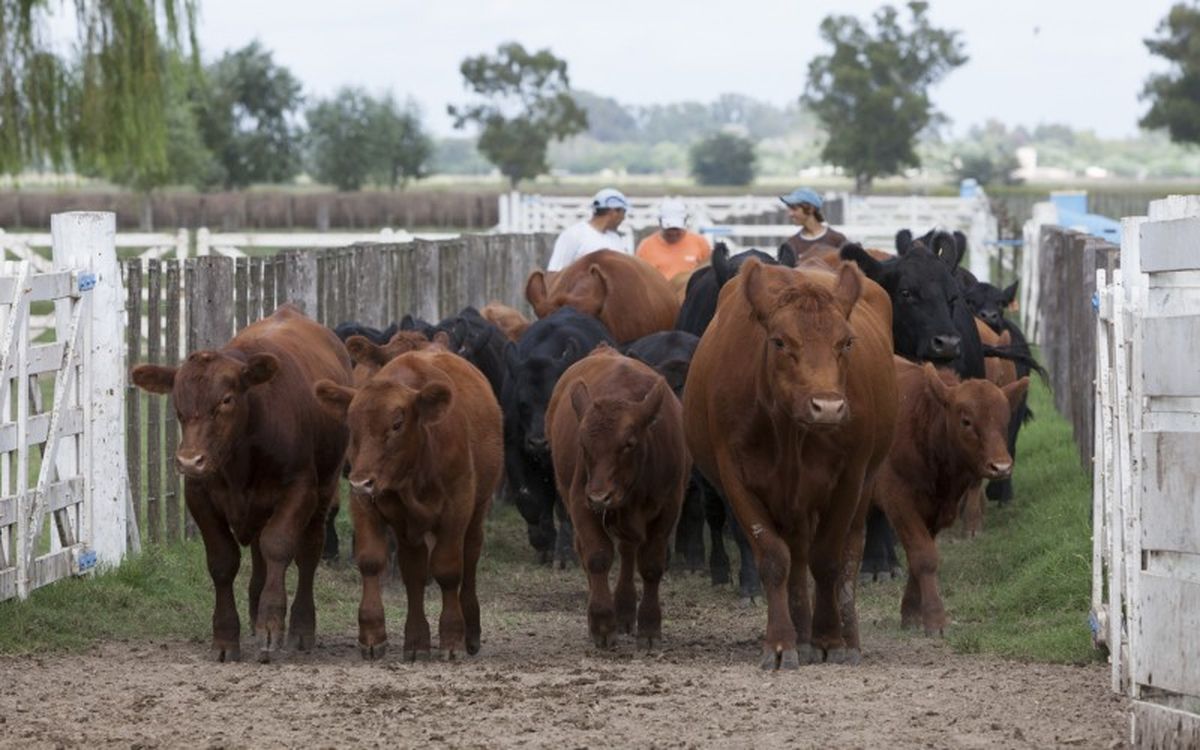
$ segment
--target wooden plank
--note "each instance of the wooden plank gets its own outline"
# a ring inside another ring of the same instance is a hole
[[[75,294],[74,279],[74,271],[59,271],[53,272],[31,273],[28,281],[31,302],[56,300],[70,297]],[[12,299],[17,279],[12,276],[0,277],[0,299],[7,300]]]
[[[1134,624],[1137,629],[1136,642],[1143,644],[1132,667],[1135,681],[1142,686],[1200,697],[1200,638],[1195,637],[1200,631],[1200,584],[1144,573],[1139,576],[1138,598],[1139,616]]]
[[[69,547],[34,559],[32,568],[29,572],[30,584],[30,589],[33,590],[71,576],[75,573],[74,559],[79,550],[75,547]]]
[[[441,307],[440,300],[440,255],[438,246],[435,242],[417,241],[415,245],[413,271],[414,283],[413,288],[414,294],[411,304],[412,314],[432,322],[438,321]]]
[[[68,508],[84,501],[84,493],[85,489],[83,477],[77,476],[49,483],[44,498],[46,506],[46,512],[57,512]],[[7,496],[0,498],[0,528],[17,522],[18,496]]]
[[[235,327],[239,332],[249,324],[249,314],[248,310],[249,304],[249,259],[245,257],[235,258]]]
[[[1167,706],[1158,705],[1144,701],[1133,701],[1131,705],[1134,746],[1140,748],[1200,748],[1200,708],[1196,707],[1200,700],[1193,701],[1189,710]]]
[[[27,351],[28,371],[29,375],[35,375],[57,371],[61,365],[65,346],[64,342],[55,342],[51,343],[31,345]],[[16,362],[9,362],[5,376],[10,379],[16,377]]]
[[[195,276],[187,294],[187,305],[189,312],[189,331],[194,345],[189,347],[189,352],[201,349],[217,349],[225,345],[232,336],[234,323],[233,316],[233,259],[217,256],[206,256],[188,260],[189,265],[193,267]]]
[[[126,388],[126,459],[129,487],[134,512],[140,515],[144,510],[143,506],[141,449],[142,439],[141,404],[142,397],[140,389],[129,379]],[[142,361],[140,336],[142,315],[141,280],[141,262],[136,260],[127,264],[126,339],[127,362],[131,366]],[[144,522],[144,516],[138,518],[139,528]]]
[[[179,435],[178,419],[172,397],[167,397],[164,430],[165,444],[164,455],[167,463],[165,478],[165,529],[168,540],[175,541],[179,539],[181,530],[180,483],[178,474],[171,465],[178,447]],[[177,364],[179,360],[180,344],[180,303],[181,297],[180,276],[180,264],[178,260],[165,261],[167,271],[165,288],[166,300],[166,327],[164,364]]]
[[[316,273],[317,279],[316,283],[318,300],[318,320],[324,325],[331,327],[337,324],[331,322],[329,294],[330,290],[328,281],[329,269],[328,253],[316,253],[316,259],[317,269]]]
[[[31,447],[47,441],[51,415],[47,413],[30,416],[27,421],[26,436],[26,445]],[[67,407],[62,414],[60,424],[60,434],[65,437],[82,433],[84,420],[82,407]],[[0,425],[0,453],[15,451],[19,445],[19,427],[14,421]]]
[[[370,326],[383,327],[387,325],[386,317],[384,263],[382,248],[370,245],[361,245],[350,249],[349,256],[352,265],[350,269],[352,287],[354,291],[352,314],[354,320]]]
[[[1189,217],[1174,220],[1145,222],[1140,228],[1141,270],[1146,273],[1200,269],[1200,255],[1195,251],[1200,244],[1200,217]]]
[[[150,541],[156,543],[161,541],[162,511],[161,487],[163,473],[162,436],[162,397],[154,396],[149,399],[147,411],[147,459],[146,492],[147,518],[145,527]],[[162,272],[160,261],[152,259],[147,261],[147,313],[149,323],[147,337],[147,359],[150,363],[162,364],[161,300]]]
[[[393,285],[393,292],[395,296],[393,317],[388,323],[400,321],[404,315],[413,311],[415,302],[415,288],[414,284],[415,262],[415,244],[407,243],[397,248],[394,260]]]
[[[16,576],[16,568],[11,569],[0,570],[0,601],[4,601],[13,598],[17,595]]]
[[[247,320],[248,324],[258,321],[263,317],[262,292],[263,259],[259,258],[249,258],[248,316]]]
[[[320,317],[318,283],[318,265],[316,252],[309,250],[292,250],[283,255],[283,278],[281,284],[281,301],[295,303],[307,316],[319,321]],[[379,284],[385,283],[386,277],[380,277]]]
[[[336,250],[337,265],[336,288],[337,300],[336,304],[337,320],[340,322],[353,320],[353,299],[350,286],[352,282],[349,251],[342,249]]]
[[[1196,473],[1195,460],[1200,454],[1200,433],[1175,432],[1147,433],[1143,442],[1145,470],[1142,474],[1142,485],[1141,539],[1143,547],[1150,550],[1166,550],[1200,554],[1200,474]],[[1200,609],[1200,599],[1196,603]]]
[[[1142,326],[1144,351],[1148,361],[1155,364],[1144,368],[1144,391],[1147,396],[1200,396],[1200,380],[1197,376],[1197,365],[1200,355],[1200,316],[1145,318]]]
[[[264,318],[270,316],[275,310],[277,305],[276,298],[274,266],[271,258],[265,258],[263,261],[261,279],[262,288],[261,292],[262,306],[261,316]]]
[[[464,257],[465,243],[456,241],[438,242],[439,262],[439,320],[455,315],[468,304],[467,289],[467,272],[468,264]]]

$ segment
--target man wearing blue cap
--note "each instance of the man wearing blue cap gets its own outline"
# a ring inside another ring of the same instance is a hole
[[[827,226],[821,211],[822,200],[816,192],[808,188],[801,187],[779,198],[787,206],[792,222],[800,226],[800,231],[785,242],[795,251],[798,261],[803,259],[812,252],[814,247],[821,246],[821,250],[837,249],[848,240],[845,236]]]
[[[596,250],[606,249],[633,254],[632,241],[615,231],[625,219],[629,205],[625,196],[618,189],[606,188],[599,191],[591,201],[592,217],[567,228],[557,238],[552,255],[547,266],[547,271],[560,271],[580,257]]]

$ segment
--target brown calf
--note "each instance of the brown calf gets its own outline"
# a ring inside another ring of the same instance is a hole
[[[938,589],[938,554],[935,542],[936,533],[954,523],[962,495],[971,485],[985,479],[1003,479],[1011,474],[1013,460],[1007,449],[1007,429],[1012,409],[1028,388],[1028,377],[1001,388],[984,379],[959,380],[952,372],[935,370],[932,364],[918,365],[896,356],[895,365],[901,405],[894,441],[883,466],[868,490],[871,500],[885,512],[905,548],[909,572],[901,607],[902,623],[905,627],[921,622],[927,635],[943,634],[947,619]]]
[[[864,277],[853,264],[841,264],[835,272],[817,268],[793,269],[764,265],[752,258],[721,291],[717,313],[695,352],[684,393],[684,419],[688,444],[699,470],[727,498],[753,550],[767,598],[768,611],[762,666],[796,668],[801,660],[858,661],[860,650],[854,599],[867,507],[861,491],[891,446],[897,398],[892,359],[891,308],[885,291]],[[815,607],[809,602],[808,571],[816,581]]]
[[[343,386],[352,382],[348,352],[333,333],[287,304],[268,317],[247,327],[220,350],[193,352],[179,368],[142,364],[132,370],[133,383],[150,392],[172,395],[182,433],[175,463],[185,478],[186,504],[204,540],[208,569],[215,588],[212,651],[219,662],[240,658],[240,624],[231,588],[240,564],[240,546],[249,545],[252,553],[249,604],[251,626],[257,636],[259,661],[268,661],[289,634],[288,644],[304,651],[312,647],[315,637],[314,573],[321,555],[325,515],[336,492],[347,440],[346,427],[328,415],[312,394],[313,383],[323,379]],[[288,629],[283,626],[287,608],[284,574],[294,558],[300,570]]]
[[[969,538],[977,536],[982,530],[985,502],[983,480],[972,484],[967,490],[962,502],[963,534]],[[1001,388],[1017,380],[1017,371],[1014,361],[998,357],[984,357],[986,379]],[[1008,331],[997,334],[981,320],[976,317],[975,321],[982,345],[1002,348],[1011,346],[1011,337]]]
[[[638,646],[652,649],[661,638],[659,584],[667,563],[669,539],[679,516],[690,467],[683,436],[681,406],[665,380],[650,367],[603,345],[565,371],[554,390],[545,419],[558,491],[566,502],[575,530],[575,548],[589,579],[588,627],[595,644],[602,649],[614,645],[617,631],[631,633],[636,617]],[[613,561],[613,537],[620,552],[620,571],[614,599],[608,577]],[[635,564],[644,584],[639,607],[633,577]]]
[[[442,591],[443,606],[439,624],[439,648],[446,659],[479,652],[481,632],[475,573],[483,542],[483,521],[502,468],[502,430],[500,409],[484,375],[463,359],[437,348],[403,353],[383,366],[358,390],[327,381],[317,383],[314,392],[330,411],[345,418],[350,428],[351,510],[356,538],[355,558],[364,584],[359,612],[359,646],[364,659],[379,659],[386,653],[387,641],[380,581],[387,557],[385,525],[394,530],[408,605],[403,652],[408,660],[431,650],[430,628],[424,612],[424,592],[430,568]]]
[[[526,297],[540,319],[565,306],[570,306],[601,321],[619,344],[625,344],[654,332],[673,329],[680,304],[671,285],[653,266],[638,258],[617,251],[599,250],[583,256],[561,271],[550,284],[544,271],[534,271],[527,280]]]

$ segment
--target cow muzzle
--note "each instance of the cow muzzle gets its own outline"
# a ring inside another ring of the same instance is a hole
[[[824,394],[806,399],[799,410],[799,421],[809,425],[840,425],[847,420],[849,413],[848,405],[844,397],[832,394]]]
[[[210,473],[212,463],[204,452],[189,452],[177,451],[176,456],[176,465],[179,472],[184,475],[189,477],[196,478],[202,477]]]
[[[352,476],[349,481],[351,487],[354,492],[367,496],[374,496],[376,489],[376,483],[374,477],[356,478]]]
[[[587,494],[587,502],[589,507],[595,512],[601,512],[612,508],[618,493],[611,490],[589,490]]]
[[[932,357],[941,360],[950,360],[959,356],[961,349],[961,339],[959,336],[947,335],[939,335],[932,338],[930,344],[930,352]]]
[[[1013,464],[1012,460],[1006,460],[1002,461],[991,461],[986,465],[985,470],[986,478],[990,480],[1002,480],[1011,477]]]

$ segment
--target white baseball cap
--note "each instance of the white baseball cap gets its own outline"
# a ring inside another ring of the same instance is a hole
[[[687,225],[688,212],[686,206],[682,201],[673,199],[667,199],[660,204],[659,211],[659,219],[660,227],[664,229],[677,228],[686,229]]]

